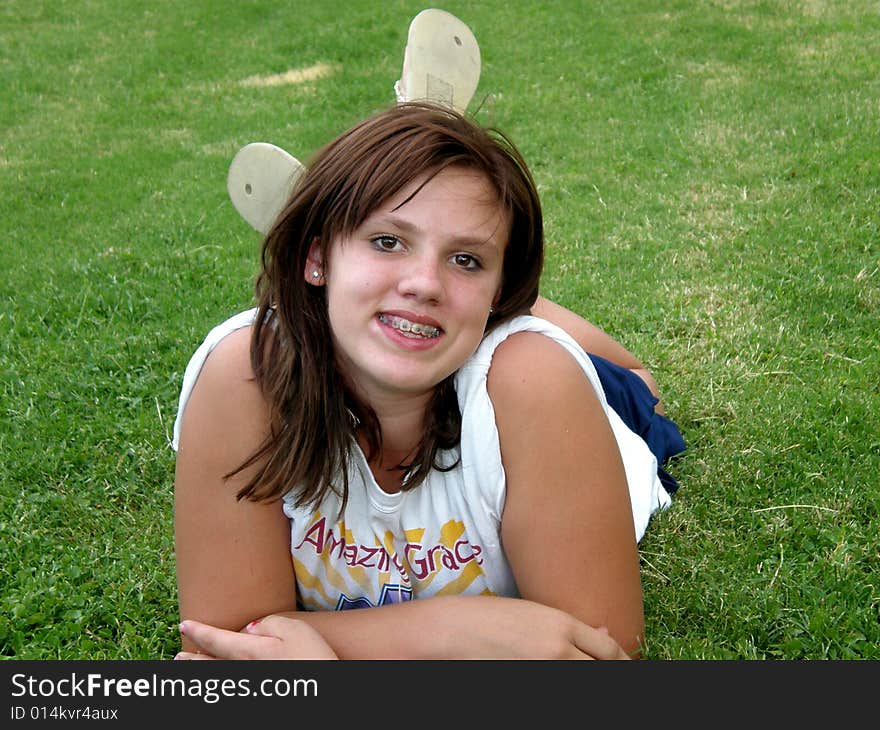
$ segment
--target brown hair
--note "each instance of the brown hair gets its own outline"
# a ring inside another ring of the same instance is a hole
[[[294,488],[297,506],[317,506],[330,489],[347,500],[348,458],[356,431],[365,436],[369,459],[381,448],[381,432],[375,413],[348,388],[337,368],[329,323],[325,288],[306,284],[303,274],[311,245],[317,241],[325,262],[333,239],[353,233],[384,202],[421,175],[432,176],[454,164],[485,174],[510,222],[510,234],[504,256],[501,291],[486,329],[529,310],[536,300],[543,259],[543,229],[541,209],[533,179],[520,153],[502,132],[485,128],[453,111],[426,103],[399,104],[356,125],[318,152],[262,245],[262,270],[255,285],[258,304],[251,349],[253,371],[271,409],[271,429],[266,441],[236,472],[259,463],[257,473],[238,494],[238,498],[273,501]],[[412,461],[404,466],[403,490],[417,486],[433,468],[449,469],[438,463],[439,451],[455,447],[460,439],[460,414],[451,376],[438,385],[426,414],[421,443]]]

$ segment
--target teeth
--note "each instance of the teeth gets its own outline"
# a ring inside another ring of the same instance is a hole
[[[412,322],[404,318],[382,314],[379,314],[379,320],[383,323],[392,327],[403,333],[413,336],[419,337],[430,338],[438,337],[441,331],[437,328],[431,325]]]

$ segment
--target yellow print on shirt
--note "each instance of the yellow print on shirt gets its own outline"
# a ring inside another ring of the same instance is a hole
[[[432,544],[424,540],[426,529],[410,528],[397,541],[391,532],[373,536],[373,545],[356,540],[342,520],[334,526],[317,512],[299,544],[291,547],[301,600],[306,609],[351,608],[410,600],[425,591],[429,595],[464,593],[477,577],[482,576],[482,547],[467,540],[462,522],[451,519],[440,527],[438,540]],[[443,585],[431,586],[437,580]]]

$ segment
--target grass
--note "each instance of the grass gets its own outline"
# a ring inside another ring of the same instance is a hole
[[[483,74],[471,111],[508,132],[529,159],[544,201],[549,237],[543,292],[610,331],[654,369],[690,449],[672,468],[683,485],[671,509],[655,518],[641,544],[649,658],[880,658],[880,428],[878,321],[880,317],[880,10],[874,2],[667,1],[510,3],[490,0],[443,5],[470,24],[482,46]],[[391,101],[409,21],[423,6],[410,1],[329,3],[9,1],[0,12],[0,403],[0,656],[27,659],[170,658],[177,648],[172,518],[173,454],[168,445],[182,372],[193,349],[214,323],[250,304],[259,241],[229,203],[224,180],[233,154],[248,141],[272,141],[302,158],[354,121]],[[261,88],[241,81],[322,63],[333,71],[314,81]]]

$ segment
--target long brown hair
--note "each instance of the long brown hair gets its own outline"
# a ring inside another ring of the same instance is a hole
[[[233,474],[256,463],[258,471],[237,496],[257,501],[278,499],[292,489],[297,506],[317,506],[330,489],[340,495],[344,506],[348,491],[348,457],[356,432],[365,437],[369,459],[381,449],[381,430],[373,409],[356,397],[337,370],[327,310],[326,287],[308,285],[303,274],[311,245],[317,241],[323,261],[327,261],[332,240],[352,234],[378,207],[421,175],[431,177],[452,164],[481,172],[492,185],[511,225],[504,256],[501,291],[486,329],[517,315],[527,313],[536,300],[543,259],[543,227],[540,203],[531,174],[518,150],[501,131],[483,128],[456,112],[426,103],[401,104],[370,117],[338,137],[315,155],[262,246],[262,269],[255,284],[258,306],[251,347],[252,368],[270,407],[271,429],[266,441]],[[420,444],[412,461],[404,466],[403,490],[417,486],[433,468],[450,469],[439,462],[439,452],[459,444],[461,419],[451,375],[437,386],[427,412]]]

